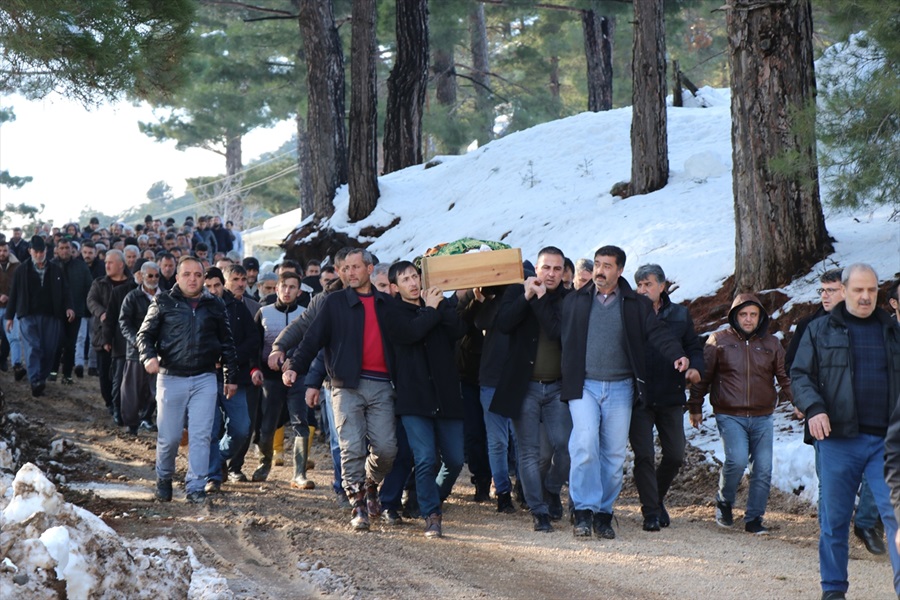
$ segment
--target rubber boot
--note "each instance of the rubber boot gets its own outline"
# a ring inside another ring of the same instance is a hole
[[[315,488],[315,483],[306,478],[306,467],[308,446],[305,438],[298,436],[294,438],[293,452],[294,468],[294,475],[290,483],[290,487],[294,489],[301,489],[310,490]]]
[[[316,430],[316,428],[312,426],[309,426],[309,436],[307,439],[307,452],[306,456],[307,458],[306,469],[311,470],[315,469],[315,462],[310,458],[311,454],[313,441]]]
[[[261,443],[258,447],[261,455],[259,465],[252,475],[251,480],[254,482],[265,482],[270,472],[273,460],[273,447],[271,444],[267,445]]]
[[[273,440],[274,458],[274,466],[284,466],[284,427],[280,427],[275,431]]]

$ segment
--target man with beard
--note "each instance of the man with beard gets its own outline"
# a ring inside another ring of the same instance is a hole
[[[136,434],[139,428],[154,432],[158,430],[151,419],[155,408],[153,401],[156,388],[156,376],[148,374],[141,363],[137,345],[137,334],[149,309],[151,303],[159,293],[159,268],[155,262],[145,262],[140,269],[142,283],[139,287],[128,292],[122,302],[118,320],[120,331],[126,342],[126,352],[120,393],[121,399],[121,417],[130,434]]]

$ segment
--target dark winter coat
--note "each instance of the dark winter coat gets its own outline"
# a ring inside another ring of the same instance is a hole
[[[59,265],[65,275],[72,297],[73,305],[73,309],[77,318],[89,317],[90,313],[87,308],[86,300],[93,281],[93,278],[89,268],[85,262],[79,258],[73,258],[66,262],[62,262],[57,258],[50,261]]]
[[[104,321],[101,321],[101,316],[108,311],[114,287],[123,286],[130,286],[132,290],[135,285],[126,272],[124,282],[114,286],[108,275],[94,280],[87,296],[87,307],[92,316],[90,327],[90,336],[91,344],[95,350],[103,350],[104,343],[112,343],[105,340],[103,331]]]
[[[505,287],[498,289],[495,296],[486,298],[480,305],[474,317],[474,325],[483,331],[484,335],[481,359],[479,367],[479,380],[481,386],[490,387],[496,387],[499,383],[504,362],[510,349],[510,337],[499,330],[496,325],[496,321]]]
[[[326,369],[334,387],[354,389],[358,387],[361,375],[364,320],[364,307],[355,289],[348,288],[327,295],[319,313],[310,325],[292,359],[293,369],[299,373],[306,373],[319,350],[325,348]],[[395,372],[392,348],[386,339],[386,315],[392,297],[374,290],[375,310],[382,337],[384,355],[389,374],[394,378]]]
[[[30,299],[33,294],[49,293],[52,299],[53,309],[53,315],[61,319],[66,319],[66,310],[73,310],[73,304],[69,288],[66,283],[65,276],[59,265],[47,261],[43,284],[41,288],[32,289],[31,281],[29,274],[35,271],[30,257],[20,264],[13,275],[6,312],[6,320],[12,320],[15,316],[20,318],[30,315]]]
[[[672,362],[667,361],[654,346],[648,346],[646,358],[647,372],[645,405],[651,407],[682,406],[686,403],[685,388],[685,375],[674,368]],[[688,309],[681,305],[672,303],[667,294],[663,292],[657,318],[666,325],[671,333],[680,343],[684,353],[690,361],[690,368],[697,369],[702,377],[704,372],[703,344],[694,329],[694,325]]]
[[[618,283],[619,306],[624,325],[625,345],[622,349],[626,354],[636,381],[635,403],[643,403],[646,395],[646,348],[651,345],[657,348],[664,359],[672,363],[686,354],[667,327],[657,317],[650,300],[644,296],[636,294],[625,279],[620,276]],[[582,398],[586,371],[587,336],[592,302],[596,301],[596,286],[586,285],[564,298],[561,330],[562,342],[562,386],[561,399],[565,401]]]
[[[232,293],[225,289],[222,299],[225,305],[234,342],[237,364],[237,371],[234,382],[239,385],[246,386],[252,385],[251,370],[259,365],[261,342],[259,334],[254,318],[243,301],[236,299]]]
[[[838,303],[829,314],[810,323],[801,341],[791,369],[795,405],[808,419],[822,413],[828,414],[831,427],[830,437],[841,438],[856,437],[859,433],[853,384],[854,369],[849,333],[843,313],[843,303]],[[900,393],[900,325],[884,310],[876,307],[874,315],[882,325],[888,368],[889,409],[893,415]]]
[[[119,311],[119,328],[126,342],[126,360],[139,361],[140,357],[136,344],[138,332],[149,309],[151,300],[141,288],[135,288],[125,295]]]
[[[457,301],[456,306],[457,313],[466,326],[466,332],[458,342],[456,352],[456,363],[461,382],[473,385],[479,385],[479,368],[484,340],[484,336],[482,330],[475,326],[475,316],[481,305],[475,298],[473,292],[469,289],[463,299]]]
[[[792,338],[787,349],[785,357],[785,363],[787,371],[790,372],[792,365],[804,333],[811,322],[827,314],[828,314],[820,304],[815,313],[800,320],[797,324]]]
[[[231,232],[224,226],[221,225],[210,228],[216,241],[215,245],[216,251],[226,253],[233,249],[233,240]]]
[[[160,373],[184,377],[216,372],[217,363],[222,364],[225,384],[235,383],[237,363],[233,338],[225,305],[221,300],[204,290],[199,298],[198,306],[194,310],[177,285],[169,292],[158,295],[151,304],[146,317],[137,336],[137,343],[142,363],[154,358],[159,358]]]
[[[438,305],[437,309],[409,303],[395,297],[390,303],[385,319],[387,336],[393,345],[396,361],[396,375],[394,381],[396,389],[395,415],[412,415],[433,418],[462,419],[464,415],[458,375],[453,367],[455,343],[465,332],[465,327],[452,306],[445,300]]]
[[[500,378],[490,409],[494,413],[514,419],[519,417],[522,404],[532,377],[541,328],[550,340],[559,340],[561,336],[561,311],[564,298],[570,291],[560,285],[557,289],[547,292],[542,298],[532,297],[529,301],[524,298],[524,284],[509,285],[503,296],[496,320],[496,325],[500,332],[509,336],[509,351],[502,367]]]
[[[890,489],[891,501],[895,516],[900,519],[900,398],[897,398],[895,407],[891,414],[888,428],[885,439],[885,479]]]
[[[111,345],[110,354],[112,358],[122,358],[126,357],[127,347],[127,342],[119,325],[119,318],[122,304],[126,296],[132,291],[140,287],[132,280],[125,284],[118,286],[112,290],[109,304],[107,310],[107,318],[103,321],[102,326],[103,343]]]

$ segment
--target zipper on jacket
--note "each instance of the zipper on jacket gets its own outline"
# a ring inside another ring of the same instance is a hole
[[[750,392],[750,369],[751,365],[750,356],[750,339],[745,340],[746,353],[746,374],[745,397],[745,405],[748,417],[750,410],[750,398],[749,400]]]

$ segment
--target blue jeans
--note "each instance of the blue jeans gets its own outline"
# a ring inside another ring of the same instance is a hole
[[[172,479],[175,472],[175,464],[183,430],[187,424],[189,434],[188,463],[185,485],[186,493],[204,490],[209,466],[210,441],[215,417],[217,397],[217,382],[214,372],[187,377],[172,376],[160,373],[157,378],[157,423],[158,429],[156,471],[158,480]]]
[[[406,432],[415,463],[415,473],[417,496],[423,519],[433,514],[441,514],[441,502],[448,497],[464,463],[464,421],[460,419],[434,419],[426,417],[403,415],[401,420]]]
[[[221,482],[223,478],[223,465],[232,459],[249,438],[250,434],[250,419],[247,400],[247,386],[238,386],[236,393],[229,399],[225,398],[224,394],[217,392],[217,409],[215,413],[209,452],[209,470],[207,474],[207,479]]]
[[[588,510],[611,514],[613,510],[613,505],[622,488],[624,462],[634,395],[634,381],[630,379],[618,381],[602,381],[585,379],[582,398],[569,401],[568,405],[573,426],[569,444],[569,452],[571,463],[569,482],[570,498],[576,510]]]
[[[14,365],[16,364],[23,365],[23,359],[24,353],[20,333],[20,323],[17,317],[13,319],[13,330],[6,333],[8,341],[10,345],[10,359]],[[3,324],[5,328],[5,322]]]
[[[724,448],[725,461],[720,474],[717,500],[733,505],[738,486],[749,464],[750,470],[748,500],[744,518],[746,522],[762,517],[765,513],[771,485],[773,442],[773,416],[741,417],[717,414],[715,417]]]
[[[496,494],[510,493],[512,489],[509,476],[509,442],[511,434],[515,443],[511,419],[494,413],[489,410],[496,389],[495,387],[481,386],[480,399],[484,414],[484,419],[487,436],[488,457]]]
[[[22,340],[25,344],[27,360],[27,372],[32,387],[45,382],[52,369],[62,329],[62,321],[58,317],[47,315],[28,315],[20,318],[20,330]]]
[[[340,447],[334,419],[330,388],[324,387],[321,390],[321,402],[323,418],[327,423],[329,435],[329,445],[333,463],[334,475],[332,485],[333,491],[337,494],[344,494],[342,483],[342,475],[340,461]]]
[[[893,574],[894,589],[900,594],[900,557],[894,542],[898,527],[891,504],[889,489],[884,479],[884,437],[862,434],[852,438],[829,438],[815,442],[821,459],[821,491],[819,509],[820,530],[819,553],[821,584],[823,591],[847,591],[849,586],[848,577],[849,526],[857,492],[863,475],[866,477],[885,528]]]
[[[413,475],[414,460],[404,423],[400,417],[396,417],[395,425],[397,445],[397,453],[391,470],[384,479],[379,492],[379,499],[384,509],[392,509],[400,511],[402,507],[402,498],[403,492]]]
[[[81,318],[76,341],[75,356],[75,365],[85,366],[86,361],[86,355],[87,335],[90,319],[88,318]]]
[[[570,466],[568,445],[572,427],[572,419],[568,409],[560,400],[561,386],[559,382],[548,384],[529,382],[519,417],[514,420],[518,453],[518,473],[523,485],[524,495],[532,514],[548,514],[549,509],[544,497],[545,491],[558,495],[569,474]],[[543,425],[550,448],[550,455],[542,460],[541,444],[542,440],[541,429]]]

